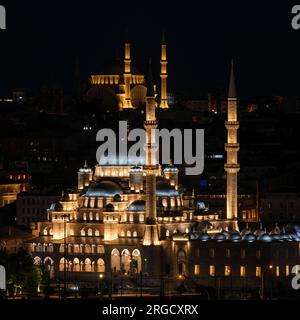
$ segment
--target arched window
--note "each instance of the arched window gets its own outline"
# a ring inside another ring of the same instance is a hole
[[[184,251],[183,250],[179,250],[178,253],[177,259],[178,265],[178,273],[180,274],[184,274],[186,269],[186,255]]]
[[[42,252],[43,251],[43,247],[41,243],[38,243],[36,247],[36,252]]]
[[[92,266],[91,261],[88,257],[87,259],[86,257],[84,265],[85,269],[85,272],[91,272],[92,270],[91,271]]]
[[[129,229],[127,232],[127,237],[131,237],[131,231]]]
[[[72,229],[70,229],[70,236],[74,236],[74,230]]]
[[[73,271],[77,272],[81,271],[80,268],[80,262],[78,258],[74,258],[73,263]]]
[[[137,231],[133,231],[133,237],[137,237]]]
[[[97,261],[97,270],[94,270],[101,273],[103,273],[105,272],[105,263],[103,259],[99,258]]]
[[[129,218],[129,222],[133,222],[134,220],[133,214],[130,214]]]
[[[42,261],[40,257],[36,256],[34,259],[34,263],[35,265],[39,265],[42,264]]]
[[[64,264],[65,260],[64,258],[61,258],[59,264],[59,271],[64,271],[65,263]]]
[[[96,213],[96,220],[99,221],[100,219],[99,213]]]
[[[51,242],[48,246],[48,252],[53,253],[54,249],[53,245]]]
[[[141,255],[139,250],[138,249],[134,249],[136,250],[133,250],[132,255],[132,266],[133,272],[140,272],[141,270]]]
[[[166,233],[166,237],[169,237],[170,236],[170,232],[167,228]]]
[[[91,252],[91,246],[88,244],[86,244],[85,247],[85,253],[90,254]]]
[[[99,230],[95,230],[95,236],[100,236],[100,234]]]
[[[111,264],[112,272],[116,272],[120,271],[120,254],[119,250],[115,248],[115,249],[112,250],[111,255]]]
[[[93,218],[93,212],[89,212],[89,220],[91,220],[92,222]]]
[[[104,254],[105,253],[104,246],[100,245],[97,245],[97,253],[100,254]]]
[[[49,235],[53,235],[53,229],[51,227],[49,230]]]
[[[125,235],[125,234],[124,230],[122,230],[120,235],[122,236],[120,237],[124,237]]]
[[[43,230],[43,235],[46,235],[44,236],[48,235],[48,232],[46,228]]]
[[[93,236],[93,231],[90,227],[88,230],[88,236]]]
[[[143,223],[144,221],[144,214],[140,214],[139,217],[139,222]]]
[[[128,273],[130,270],[130,265],[131,257],[130,253],[128,249],[124,249],[121,254],[121,269],[123,273]]]
[[[85,230],[83,228],[80,233],[82,235],[80,236],[85,236]]]
[[[87,215],[85,211],[83,214],[83,220],[87,220]]]

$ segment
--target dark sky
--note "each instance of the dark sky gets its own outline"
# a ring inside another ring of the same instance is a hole
[[[61,84],[67,89],[71,87],[75,59],[78,55],[83,79],[87,79],[90,73],[100,71],[103,64],[117,56],[117,51],[122,54],[121,47],[124,36],[124,31],[128,28],[132,46],[133,61],[139,70],[144,71],[148,57],[152,56],[156,76],[158,80],[161,29],[166,29],[169,61],[169,83],[173,90],[188,92],[194,95],[227,86],[230,58],[235,58],[237,84],[239,95],[244,96],[279,94],[300,94],[300,32],[291,29],[291,5],[284,0],[276,1],[187,1],[122,1],[55,1],[34,1],[0,0],[0,4],[5,5],[7,12],[7,31],[0,30],[0,94],[7,94],[12,87],[25,87],[35,91],[40,85],[54,83]]]

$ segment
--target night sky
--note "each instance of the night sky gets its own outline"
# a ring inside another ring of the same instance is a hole
[[[169,88],[177,92],[188,93],[194,97],[212,90],[225,88],[227,84],[230,59],[234,57],[236,68],[236,76],[239,95],[243,97],[274,94],[291,95],[300,95],[300,32],[291,29],[291,5],[284,1],[239,1],[204,1],[168,1],[128,1],[104,1],[32,1],[0,0],[0,4],[5,5],[7,12],[7,30],[0,30],[0,95],[8,95],[12,87],[25,87],[34,93],[43,84],[61,84],[67,91],[71,88],[76,56],[79,60],[82,80],[87,80],[89,74],[100,72],[102,65],[118,56],[122,58],[122,45],[126,28],[132,44],[133,63],[143,73],[148,57],[152,57],[154,73],[159,80],[159,63],[161,31],[165,28],[168,47],[169,71]]]

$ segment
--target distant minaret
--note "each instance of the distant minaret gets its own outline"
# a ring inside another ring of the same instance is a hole
[[[161,49],[161,62],[160,60],[161,66],[161,75],[160,73],[161,80],[161,95],[160,108],[164,108],[162,109],[169,108],[169,107],[167,99],[167,76],[168,78],[167,69],[167,55],[166,46],[165,35],[163,32],[162,36]]]
[[[144,123],[144,127],[146,131],[146,142],[144,147],[146,155],[146,163],[144,167],[144,171],[146,174],[146,221],[144,237],[143,242],[144,245],[159,245],[158,232],[158,227],[156,221],[156,172],[158,168],[156,157],[157,148],[155,130],[151,130],[157,128],[157,122],[155,112],[156,105],[152,73],[151,66],[151,59],[149,62],[149,73],[147,81],[146,111],[146,119]]]
[[[125,94],[125,98],[123,108],[133,108],[131,101],[130,87],[131,81],[131,76],[132,78],[131,71],[131,63],[130,46],[130,42],[129,44],[126,40],[125,44],[125,48],[124,67],[124,76]]]
[[[233,67],[233,61],[231,67],[231,71],[229,88],[228,97],[228,118],[225,124],[227,131],[227,142],[225,145],[225,149],[227,153],[227,162],[225,165],[225,170],[227,174],[227,208],[226,215],[227,219],[232,221],[231,227],[237,229],[238,227],[237,223],[238,215],[238,204],[237,181],[237,175],[239,171],[240,167],[237,158],[239,149],[239,145],[237,142],[237,131],[239,127],[239,123],[237,120],[237,103],[236,90]]]

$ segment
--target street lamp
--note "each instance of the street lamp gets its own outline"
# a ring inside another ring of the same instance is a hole
[[[99,275],[99,285],[98,292],[100,289],[101,300],[103,297],[103,285],[102,281],[104,277],[104,275],[105,274],[101,273]]]

